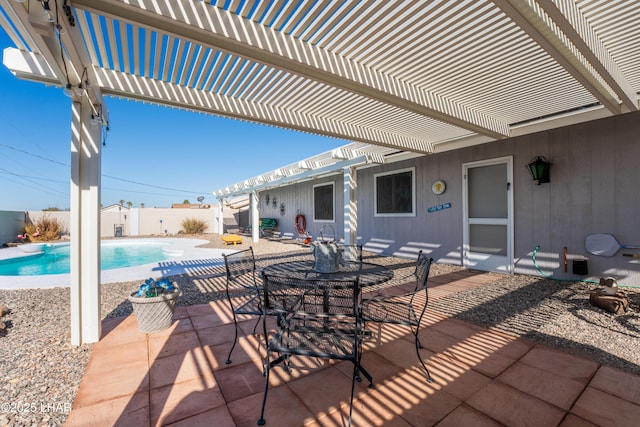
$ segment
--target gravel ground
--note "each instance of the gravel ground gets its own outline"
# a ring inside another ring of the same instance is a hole
[[[431,309],[483,327],[492,327],[587,358],[595,360],[602,364],[612,366],[640,376],[640,289],[625,288],[629,301],[629,309],[625,314],[615,315],[593,306],[589,302],[590,292],[600,287],[594,283],[558,281],[523,275],[501,275],[492,283],[429,302]]]
[[[596,285],[578,282],[561,282],[521,275],[496,275],[496,281],[477,288],[430,301],[430,309],[485,327],[492,327],[571,352],[640,376],[640,290],[629,290],[630,310],[622,315],[613,315],[589,305],[589,293]],[[0,290],[0,304],[10,308],[11,312],[2,319],[8,326],[0,335],[0,370],[3,380],[0,386],[0,426],[58,426],[64,424],[91,354],[92,345],[70,346],[70,305],[69,288]],[[178,305],[199,304],[224,297],[224,267],[196,263],[187,274],[172,277],[184,292]],[[253,246],[259,268],[284,259],[311,258],[311,250],[293,241],[263,239]],[[133,312],[126,296],[139,286],[139,281],[102,285],[102,314],[103,318],[125,316]],[[365,253],[366,260],[387,265],[394,269],[394,279],[388,286],[411,279],[414,262],[392,257],[380,257]],[[462,270],[458,266],[435,264],[431,271],[431,277]],[[210,242],[203,247],[224,247],[218,235],[205,235]],[[240,250],[250,247],[249,239],[245,237],[245,243],[234,248]]]

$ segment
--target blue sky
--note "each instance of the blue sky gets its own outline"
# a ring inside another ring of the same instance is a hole
[[[164,107],[107,97],[106,103],[110,116],[110,128],[102,154],[102,203],[106,206],[123,200],[137,206],[144,202],[145,207],[168,207],[173,203],[182,203],[185,199],[197,204],[197,196],[205,196],[204,203],[215,203],[212,191],[348,143],[347,141]],[[61,88],[20,80],[13,76],[4,65],[0,63],[0,210],[38,210],[48,208],[69,209],[70,140],[71,102]],[[14,45],[0,28],[0,50]]]

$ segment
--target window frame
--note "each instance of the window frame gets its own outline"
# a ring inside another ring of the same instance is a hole
[[[390,171],[377,173],[373,175],[374,181],[374,217],[416,217],[416,167],[409,167]],[[402,174],[410,171],[411,175],[411,212],[385,213],[378,213],[378,178],[385,176]]]
[[[335,182],[324,182],[326,183],[314,184],[313,187],[313,222],[330,223],[334,223],[336,215],[336,203],[335,186]],[[316,218],[316,187],[328,187],[331,186],[331,199],[332,203],[331,210],[331,219],[320,219]]]

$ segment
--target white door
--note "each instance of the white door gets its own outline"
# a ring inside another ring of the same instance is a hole
[[[504,157],[495,159],[463,164],[463,205],[464,219],[463,242],[463,263],[465,267],[486,271],[513,273],[513,201],[511,185],[512,179],[512,157]]]

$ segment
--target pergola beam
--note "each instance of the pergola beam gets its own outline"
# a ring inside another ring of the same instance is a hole
[[[196,89],[109,70],[96,68],[94,72],[103,93],[163,105],[245,120],[282,127],[343,139],[367,143],[421,153],[431,153],[433,149],[432,144],[427,141],[403,137],[399,135],[359,126],[297,111],[293,111],[208,92],[203,92]]]
[[[631,111],[638,111],[638,96],[633,89],[600,39],[573,2],[559,2],[555,0],[537,0],[537,2],[573,44],[620,99],[625,106]]]
[[[67,81],[67,72],[65,72],[65,63],[59,43],[55,36],[53,24],[47,21],[42,13],[43,9],[39,2],[34,2],[32,7],[27,9],[27,3],[19,3],[7,0],[1,0],[3,9],[13,16],[13,22],[21,27],[20,34],[29,36],[30,49],[40,54],[49,66],[45,67],[54,74],[57,85],[65,85]],[[50,79],[51,75],[47,75],[47,79]]]
[[[97,113],[96,105],[100,105],[103,118],[108,118],[108,112],[99,87],[95,85],[87,85],[87,81],[95,83],[93,70],[82,36],[77,26],[69,26],[67,18],[58,17],[56,25],[60,25],[60,30],[54,30],[54,23],[47,20],[42,12],[42,7],[38,1],[27,9],[24,3],[9,2],[5,0],[1,0],[4,8],[22,28],[20,34],[28,38],[32,53],[21,49],[17,52],[8,52],[10,48],[5,49],[5,59],[9,68],[14,67],[17,77],[62,86],[69,84],[75,87],[82,84],[91,101],[95,113]],[[50,13],[54,16],[63,12],[54,8]],[[80,100],[78,95],[72,92],[72,97],[75,102]],[[23,54],[22,65],[19,56]],[[85,68],[88,74],[83,76]]]
[[[200,1],[184,0],[168,3],[149,0],[74,0],[74,6],[97,13],[107,15],[124,22],[132,22],[159,32],[195,42],[203,46],[221,50],[308,78],[319,82],[386,103],[390,105],[497,139],[509,136],[509,126],[490,116],[415,86],[409,83],[318,47],[310,45]]]
[[[574,31],[568,31],[570,24],[564,19],[558,19],[562,14],[551,1],[539,1],[535,3],[531,1],[513,0],[494,0],[495,4],[535,41],[576,80],[613,114],[621,114],[620,97],[629,108],[637,109],[637,100],[633,103],[623,88],[624,84],[619,77],[616,85],[620,87],[617,94],[595,70],[598,69],[609,76],[608,81],[612,82],[616,80],[606,67],[596,56],[587,45],[583,38],[587,33],[578,34]],[[579,46],[572,46],[565,41],[565,35],[574,42],[578,42]],[[594,68],[585,58],[598,65]]]
[[[321,175],[334,172],[336,173],[346,168],[354,167],[372,163],[377,163],[382,160],[378,158],[373,158],[369,155],[362,155],[351,159],[339,162],[320,168],[286,176],[273,181],[266,182],[262,184],[251,186],[245,188],[229,190],[213,194],[218,197],[231,197],[267,190],[273,188],[279,187],[315,177]]]

